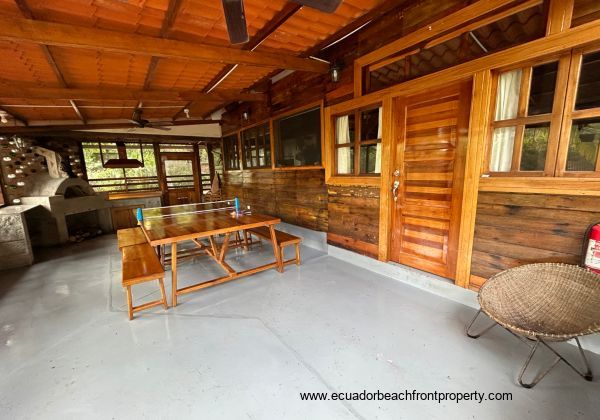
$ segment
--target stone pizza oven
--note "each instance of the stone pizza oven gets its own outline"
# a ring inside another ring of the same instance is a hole
[[[37,152],[45,156],[48,164],[48,173],[38,174],[30,178],[28,183],[29,187],[25,196],[21,198],[21,204],[39,206],[27,213],[27,223],[32,244],[46,246],[65,243],[78,232],[108,232],[112,231],[112,225],[106,193],[98,193],[83,179],[76,177],[69,177],[62,164],[60,155],[47,149],[38,148]]]

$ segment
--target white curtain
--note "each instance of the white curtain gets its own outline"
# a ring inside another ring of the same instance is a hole
[[[349,116],[344,116],[336,117],[336,143],[340,144],[350,143],[350,137]],[[349,147],[337,148],[337,170],[339,174],[349,174],[351,166],[351,148]]]
[[[511,119],[517,117],[522,73],[522,69],[517,69],[511,71],[502,73],[499,77],[497,95],[495,117],[496,121]],[[503,172],[510,171],[511,167],[515,136],[516,131],[516,127],[504,127],[502,128],[496,128],[493,133],[492,146],[490,162],[490,171],[495,172]]]
[[[375,173],[381,173],[381,154],[382,146],[379,142],[376,146]],[[377,137],[378,139],[382,139],[382,107],[379,107],[378,112],[378,128]]]

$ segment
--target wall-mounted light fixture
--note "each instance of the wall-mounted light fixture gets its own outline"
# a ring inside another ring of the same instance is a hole
[[[336,61],[331,65],[330,70],[330,74],[332,82],[336,83],[340,81],[341,79],[341,72],[343,68],[343,63],[339,61]]]

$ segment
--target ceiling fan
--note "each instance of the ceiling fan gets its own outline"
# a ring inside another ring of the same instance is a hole
[[[142,108],[136,108],[133,113],[132,117],[129,121],[134,124],[140,128],[151,128],[168,131],[171,128],[166,127],[174,124],[170,121],[154,121],[152,122],[146,119],[142,118]]]
[[[223,8],[228,31],[231,44],[239,44],[248,42],[249,38],[244,10],[243,0],[222,0]],[[338,7],[343,0],[290,0],[296,3],[305,6],[313,8],[326,13],[333,13]]]

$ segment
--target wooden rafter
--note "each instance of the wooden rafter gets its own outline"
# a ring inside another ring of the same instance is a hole
[[[183,0],[169,0],[169,5],[167,10],[161,27],[160,34],[160,38],[168,38],[170,32],[176,17],[180,9]],[[144,83],[144,89],[149,89],[153,80],[159,60],[159,57],[153,56],[148,67]]]
[[[26,127],[18,126],[6,127],[0,126],[0,133],[9,134],[64,132],[70,130],[79,130],[86,129],[86,130],[97,129],[137,128],[137,126],[128,121],[109,123],[101,121],[88,120],[86,126],[70,124],[66,125],[62,124],[50,125],[30,125]],[[197,120],[173,121],[172,126],[191,125],[221,124],[221,120],[214,120],[201,119]]]
[[[4,98],[25,99],[86,100],[115,100],[148,101],[182,102],[189,101],[202,101],[213,102],[239,100],[246,101],[263,101],[267,98],[264,94],[250,92],[244,93],[228,90],[223,90],[206,93],[190,90],[179,91],[171,90],[145,90],[106,86],[102,88],[41,88],[0,78],[0,97]]]
[[[252,51],[274,32],[301,8],[303,6],[293,3],[287,3],[282,10],[277,13],[273,18],[250,39],[248,43],[241,45],[242,50]],[[216,87],[217,84],[222,82],[235,68],[235,64],[228,64],[204,87],[204,92],[209,92]],[[184,111],[184,109],[188,108],[194,103],[190,101],[180,110],[174,115],[174,119],[178,118]]]
[[[205,62],[231,64],[242,64],[261,67],[270,67],[299,70],[311,72],[323,73],[328,71],[328,66],[324,63],[314,60],[283,54],[246,51],[228,47],[222,47],[198,43],[173,40],[101,29],[49,22],[45,22],[4,16],[0,16],[0,39],[21,42],[31,42],[39,44],[60,46],[76,48],[119,52],[140,55],[195,60]]]
[[[58,82],[61,87],[68,88],[68,85],[61,71],[60,70],[52,53],[47,45],[40,44],[40,47]],[[26,0],[15,0],[16,4],[24,17],[28,19],[34,20],[35,16],[28,5]],[[86,120],[81,111],[73,100],[69,99],[69,102],[77,116],[81,120],[84,125]]]

